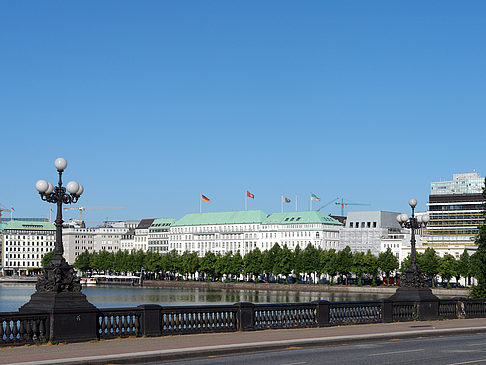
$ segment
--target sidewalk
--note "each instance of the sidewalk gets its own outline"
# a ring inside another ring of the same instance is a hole
[[[304,329],[278,330],[171,336],[151,338],[133,338],[69,344],[10,347],[0,349],[0,364],[108,364],[121,364],[128,362],[158,361],[183,358],[200,357],[229,353],[238,353],[293,347],[314,346],[330,344],[341,344],[350,342],[433,336],[438,336],[463,333],[463,334],[486,333],[486,319],[457,319],[453,320],[359,325]]]

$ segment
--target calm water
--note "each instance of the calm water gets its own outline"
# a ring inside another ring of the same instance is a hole
[[[236,302],[271,303],[298,302],[307,302],[316,300],[343,301],[375,300],[388,297],[389,293],[384,295],[376,294],[320,293],[269,291],[237,290],[218,290],[196,289],[168,288],[113,287],[89,287],[82,290],[90,302],[100,308],[132,307],[143,304],[178,305],[205,304],[232,304]],[[19,307],[30,300],[30,296],[35,290],[34,284],[0,284],[0,312],[17,311]]]

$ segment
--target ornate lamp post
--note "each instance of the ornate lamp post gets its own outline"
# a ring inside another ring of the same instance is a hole
[[[62,175],[67,166],[67,161],[63,158],[57,158],[54,163],[59,175],[58,185],[54,186],[45,180],[38,180],[35,186],[43,200],[57,205],[57,214],[55,223],[56,229],[56,237],[53,260],[44,269],[36,284],[36,291],[31,297],[29,302],[19,308],[19,312],[45,312],[50,313],[50,339],[58,341],[77,339],[96,339],[96,307],[89,303],[86,297],[81,291],[80,279],[76,276],[74,268],[68,264],[63,255],[64,251],[62,239],[62,204],[76,203],[84,190],[83,185],[71,180],[64,188],[62,181]]]
[[[429,287],[426,276],[417,265],[416,254],[416,245],[415,232],[416,230],[426,226],[430,219],[430,217],[426,214],[416,217],[414,211],[418,201],[412,197],[409,201],[412,211],[412,215],[410,218],[407,214],[403,213],[397,216],[397,220],[401,227],[411,229],[411,238],[410,242],[411,246],[410,265],[405,271],[400,282],[400,287],[390,299],[397,300],[433,300],[437,299]]]
[[[56,230],[56,239],[54,251],[54,258],[50,264],[44,269],[44,275],[38,281],[36,287],[37,291],[51,291],[55,292],[70,291],[80,291],[80,283],[74,272],[72,266],[67,263],[63,256],[64,251],[62,239],[62,227],[63,223],[62,214],[62,203],[67,204],[76,203],[84,190],[83,186],[75,181],[70,181],[66,186],[66,188],[62,186],[62,175],[67,166],[67,161],[63,158],[57,158],[54,163],[59,175],[58,185],[55,187],[49,182],[42,180],[37,181],[36,188],[40,195],[42,200],[52,203],[57,204],[57,214],[55,222]]]

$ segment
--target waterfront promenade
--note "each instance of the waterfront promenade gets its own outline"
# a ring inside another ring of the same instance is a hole
[[[467,334],[486,333],[486,319],[453,319],[455,320],[402,322],[301,329],[256,331],[207,334],[167,336],[151,338],[132,338],[96,341],[81,343],[8,347],[1,349],[0,364],[21,365],[46,364],[112,364],[152,362],[174,359],[186,359],[231,354],[314,346],[337,345],[341,344],[433,336],[444,336],[456,334]]]

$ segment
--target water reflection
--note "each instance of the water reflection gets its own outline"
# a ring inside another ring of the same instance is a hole
[[[82,290],[87,296],[89,301],[100,308],[132,307],[143,304],[176,305],[219,304],[232,304],[238,302],[269,303],[308,302],[316,300],[347,301],[376,300],[391,296],[389,294],[349,293],[314,293],[298,291],[285,292],[281,291],[233,290],[218,290],[187,288],[149,288],[127,287],[90,287]],[[29,301],[31,295],[35,289],[34,284],[0,284],[0,312],[15,311],[22,305]]]

